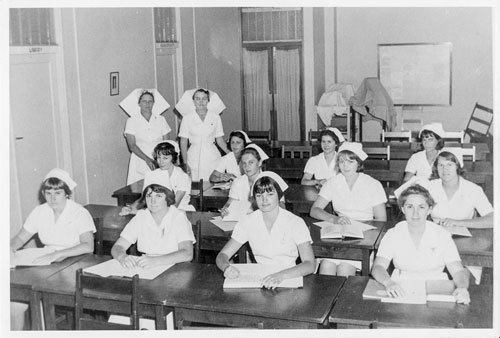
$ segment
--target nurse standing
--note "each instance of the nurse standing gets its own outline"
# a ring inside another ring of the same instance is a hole
[[[175,108],[183,116],[179,132],[181,153],[184,163],[187,164],[186,170],[193,181],[198,181],[201,179],[208,180],[216,165],[222,157],[214,142],[227,154],[229,150],[223,138],[224,133],[221,119],[219,114],[226,108],[216,93],[200,88],[186,91],[183,96],[177,104]],[[188,150],[188,140],[190,145]]]
[[[128,147],[131,152],[127,180],[127,185],[143,179],[146,172],[154,170],[156,166],[153,156],[153,149],[159,141],[167,139],[167,135],[171,130],[164,117],[159,114],[165,111],[170,106],[156,89],[148,90],[136,89],[126,98],[119,104],[130,117],[127,121],[124,133]]]

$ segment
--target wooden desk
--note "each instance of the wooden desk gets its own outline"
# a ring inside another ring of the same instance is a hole
[[[300,289],[284,289],[280,288],[276,290],[254,289],[223,289],[223,273],[214,265],[198,265],[190,264],[189,269],[194,277],[189,280],[189,284],[178,284],[179,288],[168,290],[166,304],[174,309],[174,316],[177,328],[182,329],[184,321],[191,321],[239,327],[250,327],[268,329],[322,328],[326,327],[328,314],[345,279],[341,277],[318,275],[310,275],[304,278],[304,287]]]
[[[321,239],[320,232],[320,227],[314,224],[317,220],[306,216],[304,219],[309,228],[313,243],[312,245],[315,257],[322,257],[353,260],[361,261],[362,268],[361,273],[364,276],[368,276],[370,271],[370,253],[378,248],[379,238],[389,223],[388,222],[374,221],[366,221],[363,222],[375,226],[376,229],[365,231],[363,239],[350,239],[346,240],[338,239]]]
[[[41,298],[41,294],[36,290],[35,286],[40,282],[46,280],[60,271],[80,260],[85,256],[82,255],[80,256],[70,257],[60,262],[53,263],[45,266],[23,267],[19,267],[10,269],[10,289],[11,301],[15,301],[28,302],[30,307],[31,326],[32,330],[42,330],[43,328],[40,304]]]
[[[472,302],[468,305],[452,303],[429,302],[425,305],[407,304],[383,303],[379,300],[369,299],[363,299],[362,294],[368,281],[368,277],[356,276],[350,276],[347,280],[331,313],[329,319],[337,328],[350,329],[385,327],[402,328],[492,328],[493,292],[491,285],[471,285],[469,289]]]
[[[221,209],[227,201],[229,196],[229,189],[224,190],[220,189],[214,189],[212,184],[204,190],[203,195],[203,201],[204,211],[213,211]]]
[[[453,237],[461,258],[464,265],[473,265],[493,268],[493,229],[469,229],[473,237],[467,237],[455,236]]]

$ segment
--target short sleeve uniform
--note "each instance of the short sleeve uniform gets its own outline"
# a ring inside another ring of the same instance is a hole
[[[137,214],[131,219],[122,232],[120,236],[132,244],[137,242],[137,247],[139,251],[149,255],[165,255],[179,250],[178,244],[184,241],[189,241],[195,243],[195,240],[191,224],[188,220],[185,212],[179,210],[173,206],[169,206],[169,210],[159,225],[157,225],[148,209],[139,210]]]
[[[136,144],[146,155],[152,158],[154,148],[158,142],[162,140],[164,135],[167,135],[171,130],[164,117],[156,114],[152,114],[150,119],[148,122],[140,113],[132,116],[127,120],[124,134],[135,135]],[[131,153],[128,172],[127,185],[128,185],[144,178],[145,173],[150,170],[146,162],[133,153]]]
[[[427,159],[425,149],[424,151],[420,151],[412,155],[408,161],[404,172],[409,172],[415,174],[415,176],[422,178],[429,179],[432,173],[432,168]]]
[[[217,164],[214,170],[218,171],[220,173],[227,173],[235,175],[236,177],[240,177],[242,175],[241,172],[240,168],[236,160],[236,158],[233,152],[229,152],[229,153],[223,156]]]
[[[431,215],[433,219],[440,219],[449,218],[461,220],[464,219],[472,219],[474,216],[474,209],[482,216],[493,212],[493,208],[481,187],[461,177],[459,179],[459,187],[451,199],[449,200],[443,188],[441,179],[431,180],[429,190],[436,203],[432,211]]]
[[[336,153],[332,161],[328,164],[325,158],[324,153],[320,153],[319,155],[313,156],[308,160],[304,169],[304,173],[309,173],[313,175],[315,179],[320,180],[324,179],[328,179],[336,175],[335,168],[335,163],[337,154]]]
[[[280,208],[278,216],[270,232],[265,225],[263,218],[262,212],[259,210],[247,215],[240,221],[236,224],[231,237],[239,243],[243,244],[248,241],[257,262],[263,264],[279,264],[286,268],[295,266],[295,262],[299,254],[298,249],[298,245],[306,242],[313,243],[308,229],[304,221],[299,217],[284,209]]]
[[[248,200],[250,196],[250,186],[248,178],[249,177],[245,174],[235,179],[234,179],[229,192],[229,197],[238,200]]]
[[[76,245],[80,244],[80,235],[87,232],[95,233],[96,229],[92,218],[89,212],[84,208],[69,198],[66,202],[66,206],[56,222],[54,220],[54,210],[46,203],[38,206],[30,213],[23,226],[25,230],[33,234],[37,233],[41,241],[44,245],[53,247],[57,250],[70,248]]]
[[[185,191],[184,197],[182,199],[179,205],[178,209],[186,211],[195,211],[194,207],[190,203],[191,181],[190,177],[180,168],[174,165],[174,169],[170,177],[170,182],[175,194],[178,191]]]
[[[179,137],[188,138],[190,143],[187,155],[188,159],[188,164],[191,170],[191,177],[193,181],[198,181],[201,179],[208,180],[216,165],[221,157],[220,153],[215,144],[215,138],[224,136],[222,122],[220,116],[214,113],[208,112],[203,122],[198,114],[194,112],[183,117],[180,127],[179,133]]]
[[[442,274],[446,264],[457,261],[461,261],[458,251],[450,233],[435,223],[428,221],[426,222],[425,229],[418,247],[415,247],[409,233],[407,221],[401,221],[394,228],[389,229],[381,241],[377,255],[393,262],[395,267],[400,271],[401,278],[410,278],[441,279]]]
[[[325,199],[332,202],[332,206],[338,215],[345,216],[352,219],[364,221],[374,219],[373,208],[374,207],[387,201],[385,192],[380,182],[363,173],[359,173],[359,175],[351,190],[348,185],[343,175],[339,173],[325,183],[321,189],[319,195]]]

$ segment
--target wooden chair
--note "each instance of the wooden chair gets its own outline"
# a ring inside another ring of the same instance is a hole
[[[411,130],[403,131],[397,131],[387,132],[384,130],[382,130],[382,142],[390,141],[395,140],[400,141],[411,142],[412,134],[411,135]]]
[[[363,147],[363,149],[368,155],[368,157],[373,159],[375,158],[389,160],[391,159],[391,148],[390,144],[385,146],[375,147]]]
[[[251,140],[255,143],[260,144],[270,144],[271,140],[271,130],[263,131],[256,131],[248,130],[250,131],[246,131],[246,133]]]
[[[282,145],[281,157],[286,159],[286,154],[290,152],[290,158],[310,158],[312,155],[312,146],[290,146]],[[296,153],[298,153],[298,157],[294,157]]]
[[[465,134],[464,131],[460,131],[456,132],[445,132],[445,134],[443,138],[446,141],[454,141],[459,143],[463,143]]]
[[[191,260],[195,263],[200,263],[201,261],[201,220],[198,220],[194,223],[192,223],[193,231],[196,241],[194,245],[193,252],[193,260]]]
[[[192,182],[191,185],[191,189],[194,190],[199,190],[199,197],[191,196],[191,202],[196,205],[196,209],[199,211],[204,211],[203,198],[203,192],[204,188],[203,179],[200,179],[199,182]]]
[[[476,102],[472,113],[468,123],[465,130],[465,134],[469,135],[470,139],[470,143],[489,143],[487,139],[491,139],[491,133],[490,133],[493,117],[493,110],[484,106],[480,105]]]
[[[131,278],[119,277],[121,278],[109,277],[103,277],[92,275],[83,274],[82,269],[78,269],[76,274],[75,313],[75,328],[78,330],[139,330],[139,315],[138,311],[139,303],[138,288],[139,276],[137,275]],[[83,316],[83,309],[99,310],[109,312],[116,312],[120,308],[120,314],[128,314],[130,317],[130,325],[112,323],[105,321],[87,318]],[[130,302],[130,307],[126,310],[118,304],[117,299],[121,300],[126,299]]]
[[[310,129],[308,133],[308,140],[310,143],[315,142],[320,142],[320,137],[321,131],[315,131],[311,129]]]

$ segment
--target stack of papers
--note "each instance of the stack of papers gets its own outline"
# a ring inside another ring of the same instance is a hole
[[[34,263],[33,261],[40,257],[54,252],[55,250],[53,248],[45,247],[43,248],[29,248],[21,250],[15,251],[17,252],[11,254],[10,259],[10,267],[13,268],[17,266],[35,266],[48,265],[51,263]]]
[[[450,227],[442,227],[451,233],[453,235],[455,235],[467,237],[472,237],[472,235],[468,229],[469,228],[467,228],[463,226],[454,226]]]
[[[226,232],[233,231],[237,221],[227,221],[220,216],[217,216],[212,219],[209,221],[221,229]]]
[[[168,269],[174,265],[165,265],[157,267],[151,268],[142,268],[138,267],[129,269],[122,266],[117,259],[111,259],[111,260],[86,268],[83,271],[87,273],[92,273],[104,277],[115,276],[132,277],[137,273],[141,279],[148,279],[150,280],[155,278]],[[136,259],[140,258],[135,256],[130,256]]]
[[[428,281],[426,286],[426,280],[401,280],[397,283],[402,287],[405,292],[405,296],[395,298],[388,295],[383,285],[375,280],[370,278],[363,293],[363,298],[368,299],[379,299],[383,302],[390,303],[417,304],[426,304],[427,301],[435,301],[454,302],[456,301],[452,293],[454,288],[449,288],[447,281]]]
[[[225,278],[223,288],[261,288],[263,278],[271,274],[275,273],[284,269],[283,266],[256,264],[230,264],[238,269],[240,273],[238,277],[233,279]],[[295,288],[303,287],[303,277],[298,277],[296,278],[286,279],[279,284],[278,287]]]
[[[340,239],[348,237],[353,238],[364,238],[363,232],[369,230],[375,229],[375,227],[355,220],[351,220],[351,224],[345,225],[337,224],[329,222],[321,222],[313,223],[321,227],[321,239]]]

